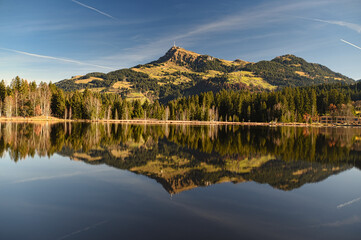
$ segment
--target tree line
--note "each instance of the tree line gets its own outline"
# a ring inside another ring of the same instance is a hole
[[[0,81],[0,116],[13,117],[53,116],[64,119],[113,120],[147,119],[170,120],[226,121],[243,122],[249,121],[256,122],[268,122],[272,121],[285,122],[305,122],[318,121],[319,116],[326,115],[346,115],[351,116],[356,113],[355,107],[361,98],[361,83],[351,85],[341,84],[326,84],[308,87],[299,87],[295,88],[287,87],[277,91],[267,92],[244,90],[239,91],[223,90],[216,92],[209,92],[183,97],[161,104],[157,101],[151,102],[147,100],[143,101],[138,100],[130,101],[117,94],[109,93],[99,93],[86,89],[82,91],[65,92],[53,84],[29,82],[16,76],[7,87],[4,81]]]
[[[169,102],[168,105],[170,119],[186,120],[215,121],[225,121],[244,122],[248,121],[257,122],[268,122],[272,121],[287,122],[303,122],[318,121],[320,115],[337,115],[350,116],[355,115],[354,102],[361,99],[361,92],[357,89],[361,87],[361,84],[354,85],[332,84],[325,84],[311,87],[295,87],[297,88],[286,87],[279,91],[265,92],[253,92],[248,90],[236,91],[232,91],[223,90],[217,93],[209,92],[177,99]]]

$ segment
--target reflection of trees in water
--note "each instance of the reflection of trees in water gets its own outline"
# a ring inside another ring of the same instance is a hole
[[[190,129],[184,134],[178,134],[177,127],[174,127],[174,133],[169,136],[168,140],[191,149],[196,149],[203,152],[210,153],[215,152],[221,155],[234,155],[234,154],[246,156],[253,155],[264,155],[271,154],[283,160],[288,161],[302,160],[313,161],[325,161],[330,162],[351,159],[358,159],[358,154],[353,151],[358,149],[358,143],[354,138],[361,135],[360,129],[318,128],[306,128],[284,127],[273,128],[269,127],[265,127],[221,126],[215,130],[209,129],[202,129],[202,127],[187,127]],[[211,133],[206,132],[214,130],[215,134]]]
[[[34,124],[12,123],[0,123],[0,155],[8,151],[11,158],[15,161],[31,156],[50,156],[56,153],[92,164],[104,164],[142,174],[157,180],[170,193],[176,193],[199,186],[203,186],[223,182],[233,182],[254,181],[262,183],[267,183],[274,187],[285,190],[297,188],[308,182],[316,182],[324,179],[331,175],[361,164],[359,153],[361,129],[276,127],[216,126],[162,125],[142,125],[87,123]]]
[[[141,125],[89,123],[32,124],[18,123],[0,123],[0,153],[9,152],[12,159],[16,160],[37,154],[41,156],[50,156],[57,152],[62,151],[64,147],[73,151],[88,152],[95,149],[113,148],[124,149],[130,146],[140,148],[150,149],[155,147],[160,139],[166,140],[167,144],[171,142],[185,149],[202,154],[208,154],[217,155],[223,158],[243,159],[258,156],[272,155],[285,161],[293,161],[300,160],[329,162],[342,161],[359,161],[358,152],[361,144],[361,130],[357,128],[329,128],[273,127],[225,126],[153,125]]]
[[[0,124],[0,154],[3,155],[5,151],[9,151],[10,157],[16,161],[19,159],[23,159],[29,156],[34,157],[36,153],[40,156],[52,155],[51,150],[52,146],[49,140],[50,136],[50,127],[48,124],[40,125],[25,124],[13,123],[6,123],[4,124]]]

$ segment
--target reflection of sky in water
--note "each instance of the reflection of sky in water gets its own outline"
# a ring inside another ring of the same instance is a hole
[[[349,239],[357,239],[361,232],[359,227],[361,202],[356,200],[350,204],[346,204],[361,196],[358,185],[361,181],[360,171],[355,168],[332,176],[321,182],[304,185],[300,188],[289,191],[276,190],[268,185],[249,182],[236,184],[230,183],[217,184],[206,187],[196,188],[171,196],[154,180],[144,176],[102,165],[90,165],[77,161],[73,161],[55,154],[49,158],[29,158],[15,163],[5,155],[0,161],[0,193],[1,197],[0,212],[0,239],[156,239],[226,239],[261,239],[341,239],[347,235]],[[346,205],[340,208],[340,203]]]

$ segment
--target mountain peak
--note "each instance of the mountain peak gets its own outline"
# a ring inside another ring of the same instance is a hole
[[[287,54],[285,55],[279,56],[273,59],[273,60],[278,61],[287,61],[285,62],[289,61],[296,60],[301,60],[305,61],[305,60],[292,54]]]
[[[201,55],[196,53],[177,46],[173,46],[166,52],[164,56],[160,57],[155,63],[172,62],[178,63],[181,62],[185,62],[194,61]]]

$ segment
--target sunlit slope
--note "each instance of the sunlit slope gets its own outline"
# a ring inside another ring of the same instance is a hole
[[[286,55],[278,57],[270,61],[261,61],[257,63],[253,63],[241,60],[229,61],[213,57],[192,52],[179,47],[172,47],[166,54],[155,61],[143,65],[139,65],[129,69],[123,69],[107,73],[90,73],[83,76],[77,76],[56,83],[57,86],[67,91],[89,89],[94,91],[118,93],[125,97],[129,97],[135,93],[140,95],[145,99],[166,101],[177,97],[209,91],[218,91],[222,89],[230,89],[273,90],[278,87],[289,86],[304,86],[316,84],[341,82],[344,83],[352,83],[354,80],[333,71],[322,65],[307,62],[303,59],[292,55]]]

